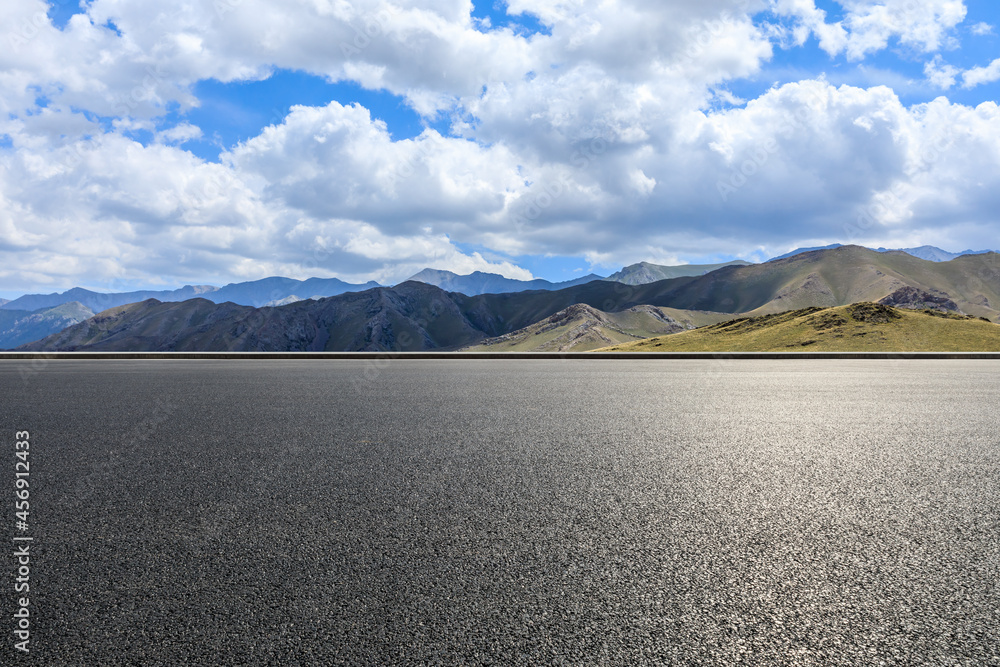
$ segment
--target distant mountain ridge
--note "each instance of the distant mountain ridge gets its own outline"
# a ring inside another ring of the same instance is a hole
[[[36,311],[0,310],[0,349],[11,349],[51,335],[93,317],[95,313],[90,309],[76,302],[72,302],[47,309],[41,309]]]
[[[100,293],[82,288],[73,288],[61,293],[25,295],[0,306],[4,310],[36,311],[42,309],[53,308],[68,303],[76,302],[96,312],[117,306],[153,298],[164,301],[180,301],[201,296],[218,288],[210,286],[186,286],[176,290],[154,291],[148,290],[120,293]]]
[[[599,280],[561,290],[467,296],[415,281],[312,301],[308,299],[283,306],[256,309],[231,303],[215,304],[205,299],[163,303],[153,300],[116,307],[40,341],[21,347],[25,350],[162,351],[413,351],[437,349],[458,349],[521,329],[578,303],[615,311],[627,309],[663,291],[646,285],[634,288],[617,283]],[[668,283],[693,279],[683,278]]]
[[[232,302],[241,305],[261,307],[271,302],[279,301],[297,295],[303,299],[332,297],[351,292],[358,292],[380,287],[379,283],[372,281],[362,284],[353,284],[334,278],[325,279],[319,278],[312,278],[301,280],[279,277],[271,277],[254,281],[229,284],[213,292],[205,294],[204,298],[216,303]]]
[[[209,285],[188,286],[175,290],[149,290],[115,293],[100,293],[82,288],[73,288],[61,293],[26,295],[0,305],[0,309],[30,311],[54,307],[67,303],[76,302],[96,312],[123,305],[154,299],[163,302],[178,302],[196,298],[203,298],[216,303],[232,302],[237,304],[258,307],[273,301],[279,301],[295,294],[306,294],[305,298],[334,296],[351,291],[361,291],[379,286],[379,283],[352,284],[336,279],[311,278],[303,281],[287,278],[273,277],[242,283],[232,283],[220,288]]]
[[[144,290],[114,293],[101,293],[78,287],[60,293],[24,295],[12,300],[0,299],[0,310],[35,311],[53,308],[66,303],[77,302],[96,313],[113,307],[154,299],[163,302],[173,302],[202,297],[217,304],[229,301],[241,305],[257,307],[286,304],[296,300],[324,298],[381,287],[376,281],[354,284],[336,279],[311,278],[303,280],[280,277],[268,277],[260,280],[228,284],[220,288],[212,285],[189,285],[173,290]],[[478,272],[462,276],[449,271],[425,269],[408,279],[471,296],[493,293],[502,294],[534,290],[556,291],[601,280],[633,285],[641,285],[681,277],[697,277],[734,266],[752,266],[748,261],[736,260],[718,264],[666,266],[642,262],[625,267],[605,278],[594,274],[563,282],[553,282],[542,279],[524,281],[507,278],[498,274]],[[960,253],[951,253],[931,245],[893,251],[879,247],[873,251],[883,253],[902,252],[934,262],[946,262],[963,256],[985,254],[992,252],[967,250]],[[771,262],[818,250],[830,250],[845,247],[838,243],[820,248],[800,248],[767,261]]]
[[[887,298],[916,305],[934,300],[976,317],[996,319],[1000,312],[1000,254],[967,255],[945,263],[927,261],[902,253],[882,253],[852,245],[834,249],[814,251],[762,264],[725,267],[702,276],[674,278],[638,286],[599,280],[555,291],[537,291],[470,296],[414,281],[311,301],[301,301],[280,307],[256,309],[231,303],[217,305],[203,298],[180,303],[145,302],[119,307],[23,348],[31,350],[238,350],[245,351],[346,350],[369,351],[451,349],[466,347],[522,329],[579,303],[611,314],[639,306],[708,312],[759,315],[816,307],[833,307]]]
[[[448,292],[456,292],[471,296],[486,294],[498,294],[537,290],[553,291],[604,279],[600,276],[591,274],[573,280],[555,283],[542,279],[527,281],[507,278],[498,274],[476,272],[466,275],[461,275],[448,271],[426,268],[407,280],[436,286]]]
[[[662,280],[683,277],[700,276],[728,266],[746,266],[752,263],[741,260],[736,260],[718,264],[686,265],[668,266],[642,262],[625,267],[621,270],[607,277],[606,280],[632,285],[648,284]]]
[[[920,247],[900,249],[889,249],[881,247],[873,250],[881,253],[902,252],[924,260],[938,262],[947,262],[962,256],[984,254],[998,251],[990,250],[983,250],[979,251],[969,250],[953,253],[934,246],[925,245]],[[771,261],[788,258],[799,254],[821,250],[828,250],[846,247],[842,244],[832,244],[827,246],[804,248],[799,248],[788,253],[774,257],[766,261]]]

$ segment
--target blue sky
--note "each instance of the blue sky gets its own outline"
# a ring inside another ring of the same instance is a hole
[[[94,0],[88,3],[9,0],[0,11],[7,32],[0,97],[0,198],[1,296],[82,286],[102,290],[230,282],[274,275],[335,277],[392,284],[428,266],[465,273],[480,269],[520,278],[570,279],[589,272],[608,274],[631,262],[698,263],[740,258],[758,261],[798,246],[853,242],[876,246],[996,247],[1000,176],[1000,7],[982,0],[726,0],[601,3],[437,1],[317,3],[300,0],[198,0],[179,7],[143,0]]]
[[[205,135],[202,140],[187,142],[186,149],[207,160],[218,161],[220,152],[256,136],[267,126],[280,124],[294,105],[323,106],[334,100],[344,105],[359,104],[373,111],[373,116],[386,122],[394,139],[409,139],[418,135],[428,126],[447,131],[441,123],[423,119],[408,106],[402,97],[380,90],[368,90],[353,82],[347,81],[332,83],[320,76],[301,71],[277,70],[266,79],[258,81],[224,83],[214,80],[199,81],[194,92],[200,103],[198,107],[183,113],[176,109],[165,118],[167,122],[187,121],[203,129]]]

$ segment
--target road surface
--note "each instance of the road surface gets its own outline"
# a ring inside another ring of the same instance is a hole
[[[236,361],[0,361],[0,398],[5,488],[14,487],[15,431],[30,431],[30,529],[15,530],[13,497],[2,505],[7,536],[31,535],[31,654],[14,651],[11,614],[5,613],[3,664],[76,665],[177,664],[577,664],[1000,665],[1000,361]],[[7,556],[4,609],[14,609],[14,558]]]

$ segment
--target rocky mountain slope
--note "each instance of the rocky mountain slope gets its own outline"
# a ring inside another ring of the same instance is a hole
[[[433,285],[450,292],[456,292],[470,296],[519,292],[534,290],[554,291],[603,279],[602,277],[592,274],[569,281],[555,283],[541,279],[526,281],[512,279],[496,274],[477,272],[467,275],[459,275],[452,272],[432,269],[424,269],[408,280]]]
[[[702,324],[721,321],[727,317],[723,314],[690,312],[645,305],[632,307],[618,312],[608,313],[584,304],[576,304],[529,326],[499,337],[488,339],[467,349],[471,351],[509,351],[576,352],[587,351],[610,345],[685,331]]]
[[[717,264],[665,266],[642,262],[628,266],[605,279],[630,285],[642,285],[673,278],[701,276],[727,266],[747,266],[751,263],[740,260]]]
[[[898,308],[915,309],[928,309],[949,312],[961,313],[956,303],[943,293],[932,293],[908,286],[899,288],[891,294],[881,299],[878,303]]]
[[[1000,300],[1000,254],[967,255],[948,262],[930,262],[902,253],[882,253],[854,246],[811,252],[758,265],[725,267],[703,276],[675,278],[639,286],[599,280],[561,290],[468,296],[416,282],[257,310],[232,304],[216,305],[203,299],[171,305],[151,301],[115,309],[32,345],[30,349],[201,350],[396,350],[451,349],[466,347],[528,327],[580,303],[605,313],[617,313],[638,306],[724,313],[768,314],[811,307],[831,307],[886,298],[903,299],[901,288],[913,288],[917,298],[926,293],[973,316],[997,319]]]
[[[0,310],[0,349],[11,349],[56,333],[86,320],[94,315],[93,311],[79,303],[73,302],[50,308],[44,308],[33,312],[16,310]]]
[[[214,303],[231,302],[242,305],[261,307],[273,302],[281,301],[293,296],[302,299],[330,297],[352,292],[359,292],[378,287],[378,283],[372,281],[364,284],[354,284],[335,279],[310,278],[305,280],[277,277],[272,277],[259,280],[229,284],[203,296]]]
[[[380,288],[318,300],[306,300],[279,307],[255,308],[229,303],[215,304],[203,298],[168,304],[151,300],[110,309],[85,322],[22,348],[26,350],[163,351],[296,351],[453,349],[474,343],[490,335],[475,326],[449,295],[436,287],[411,282],[392,288]]]

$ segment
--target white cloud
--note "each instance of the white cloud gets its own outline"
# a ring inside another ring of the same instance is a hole
[[[155,139],[158,143],[181,144],[200,138],[203,134],[201,129],[190,123],[185,122],[156,133]]]
[[[197,104],[189,89],[194,82],[211,78],[224,81],[265,78],[274,68],[302,70],[334,80],[352,79],[369,88],[382,88],[405,97],[418,112],[428,115],[451,108],[454,102],[479,95],[484,84],[520,82],[527,74],[553,67],[571,69],[594,64],[617,79],[643,80],[673,64],[687,52],[682,72],[695,86],[752,74],[770,54],[770,42],[746,17],[744,0],[706,0],[702,3],[580,0],[572,3],[509,3],[510,13],[531,12],[549,23],[552,35],[520,36],[505,28],[483,32],[469,14],[470,2],[356,0],[335,3],[293,0],[277,4],[268,0],[204,0],[182,3],[154,3],[148,0],[95,0],[61,32],[49,24],[16,52],[10,76],[30,81],[79,108],[116,116],[151,117],[174,101],[185,107]],[[42,0],[11,0],[7,24],[45,14]],[[33,101],[24,84],[22,105],[27,108]]]
[[[950,32],[966,18],[967,10],[963,0],[924,0],[917,2],[910,0],[847,0],[843,3],[848,12],[845,22],[851,34],[847,51],[848,57],[856,59],[885,48],[892,37],[898,37],[901,43],[923,52],[932,52],[952,46],[955,42]]]
[[[778,15],[796,18],[800,27],[796,33],[796,43],[802,44],[810,32],[816,36],[822,49],[832,56],[844,53],[850,60],[860,60],[869,54],[884,50],[893,38],[898,39],[901,44],[925,53],[931,53],[958,44],[951,32],[965,19],[967,12],[964,0],[925,0],[918,2],[911,0],[838,0],[845,10],[844,19],[835,23],[826,23],[827,13],[815,6],[814,0],[772,0],[773,9]]]
[[[244,145],[242,157],[249,165],[246,170],[205,162],[173,146],[154,144],[145,147],[121,135],[103,134],[90,141],[35,138],[13,130],[14,149],[0,153],[0,278],[7,289],[57,288],[83,283],[92,288],[123,288],[122,275],[134,283],[153,285],[260,278],[277,273],[294,277],[333,276],[356,280],[399,281],[428,266],[460,271],[483,270],[529,279],[530,273],[510,263],[494,262],[458,251],[444,232],[445,225],[414,228],[407,219],[396,226],[328,215],[317,197],[295,206],[287,202],[281,182],[258,190],[261,176]],[[406,172],[400,173],[400,194],[410,196],[432,185],[439,189],[426,195],[430,199],[450,189],[463,210],[474,211],[482,201],[475,195],[487,163],[480,161],[469,165],[469,176],[463,179],[455,168],[424,169],[439,160],[477,158],[465,152],[471,143],[457,139],[444,150],[425,151],[413,142],[390,144],[373,124],[374,140],[386,140],[385,150],[411,151],[415,184],[405,185]],[[351,153],[360,165],[372,139],[358,132],[356,143],[341,144],[336,155],[349,175]],[[315,109],[314,142],[336,135],[328,108]],[[352,189],[379,187],[381,174],[377,168],[357,175],[347,190],[326,192],[333,197]],[[316,162],[289,176],[287,187],[314,166],[326,172],[311,184],[338,181],[330,165]],[[336,108],[352,122],[368,116],[362,109]],[[280,149],[287,152],[300,146],[297,137],[282,135]],[[359,213],[366,204],[363,197],[354,201],[352,210]],[[382,166],[406,165],[389,156]],[[301,122],[302,109],[289,122]]]
[[[447,138],[430,129],[415,139],[393,141],[382,121],[372,121],[369,111],[357,105],[346,107],[332,101],[327,107],[295,107],[282,124],[268,128],[262,133],[222,157],[269,198],[321,218],[349,218],[377,223],[383,231],[406,235],[415,234],[428,225],[437,233],[468,234],[470,230],[489,231],[492,216],[503,209],[506,198],[524,187],[515,156],[501,144],[488,148],[460,138]]]
[[[977,36],[983,36],[993,34],[995,29],[993,25],[984,22],[980,22],[970,26],[970,32]]]
[[[963,73],[963,88],[970,89],[980,85],[994,82],[1000,79],[1000,59],[996,59],[987,66],[971,68]]]
[[[531,275],[511,262],[459,250],[470,245],[497,252],[584,256],[601,265],[713,255],[749,256],[802,237],[892,243],[892,239],[948,238],[965,247],[994,237],[1000,169],[996,105],[971,108],[939,100],[907,109],[891,88],[838,86],[810,78],[771,89],[740,108],[710,111],[720,101],[741,105],[728,83],[759,74],[777,41],[787,48],[814,35],[826,52],[859,60],[896,42],[924,54],[949,48],[966,6],[954,0],[845,1],[843,19],[835,22],[811,0],[776,0],[768,5],[783,19],[780,24],[753,23],[747,12],[766,6],[730,0],[617,0],[511,0],[508,11],[538,16],[551,34],[525,36],[485,27],[471,18],[467,0],[355,0],[347,2],[232,0],[155,3],[139,0],[95,0],[61,32],[50,25],[39,0],[9,0],[0,9],[0,18],[18,38],[0,51],[0,132],[11,138],[0,152],[0,279],[27,287],[128,279],[154,284],[313,275],[394,282],[429,266],[465,273],[478,269],[526,279]],[[264,77],[275,68],[301,69],[334,80],[348,78],[402,95],[421,115],[450,114],[452,136],[431,130],[401,141],[358,105],[299,106],[256,136],[224,152],[218,164],[203,161],[180,147],[207,129],[163,118],[167,106],[193,107],[192,83],[208,78],[229,81]],[[1000,80],[1000,61],[962,73],[936,55],[924,65],[928,82],[943,89]],[[155,138],[146,147],[128,137],[142,131]]]
[[[944,62],[940,56],[936,56],[932,61],[925,63],[924,72],[929,82],[936,87],[945,90],[949,89],[955,85],[957,77],[961,74],[961,70]]]
[[[925,64],[925,74],[929,82],[936,87],[947,90],[955,85],[958,79],[962,78],[962,88],[971,89],[977,86],[991,83],[1000,80],[1000,59],[996,59],[986,66],[977,66],[964,71],[960,69],[945,63],[939,54],[931,61]]]
[[[795,44],[800,46],[804,44],[810,33],[815,34],[820,43],[820,47],[830,55],[835,55],[844,51],[848,44],[849,36],[841,21],[831,24],[826,22],[827,15],[825,11],[817,8],[812,0],[773,0],[773,10],[780,16],[787,16],[797,18],[800,22],[799,28],[793,31]]]

